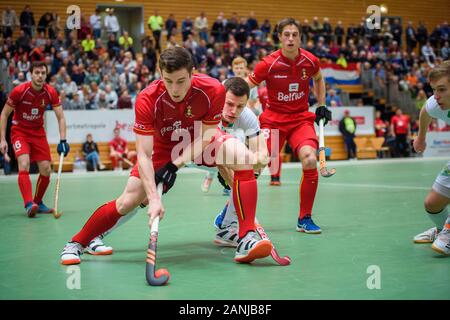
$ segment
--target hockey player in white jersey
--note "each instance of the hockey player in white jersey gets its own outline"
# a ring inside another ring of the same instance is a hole
[[[415,236],[414,243],[432,243],[432,249],[441,254],[448,256],[450,255],[450,216],[448,212],[448,205],[450,201],[450,162],[449,160],[436,178],[431,190],[424,201],[424,205],[429,217],[433,222],[435,226],[424,232]],[[417,138],[413,141],[413,146],[416,151],[420,153],[424,152],[426,148],[426,134],[432,119],[440,119],[450,126],[450,61],[445,61],[430,71],[429,75],[429,79],[434,95],[429,98],[420,113],[419,122],[419,130]]]

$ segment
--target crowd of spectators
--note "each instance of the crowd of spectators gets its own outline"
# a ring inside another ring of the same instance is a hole
[[[141,39],[135,39],[121,27],[113,9],[107,9],[104,16],[98,9],[91,16],[81,16],[81,29],[69,31],[56,14],[46,12],[36,23],[31,7],[27,4],[19,16],[9,7],[2,12],[0,39],[0,98],[5,97],[12,87],[30,79],[30,63],[37,60],[44,60],[49,68],[48,82],[56,88],[60,94],[63,108],[67,110],[123,109],[133,108],[136,95],[151,82],[160,77],[156,69],[157,55],[164,48],[179,44],[190,50],[194,58],[198,72],[206,73],[223,82],[231,73],[231,61],[239,55],[247,60],[250,69],[264,56],[278,48],[279,42],[276,25],[272,25],[268,18],[258,22],[253,11],[246,18],[233,11],[229,17],[220,12],[216,19],[209,20],[203,11],[196,18],[186,17],[180,21],[172,13],[165,20],[156,9],[146,22],[150,33]],[[327,104],[331,106],[374,104],[384,121],[389,121],[396,109],[403,106],[396,95],[400,92],[407,93],[414,105],[414,110],[404,110],[414,121],[424,102],[433,92],[427,81],[427,74],[434,65],[449,58],[450,27],[446,21],[429,31],[421,21],[418,25],[396,19],[383,18],[380,25],[369,29],[365,17],[346,27],[339,20],[333,25],[327,17],[314,17],[311,21],[304,19],[301,23],[302,47],[314,54],[324,61],[339,64],[344,68],[350,63],[357,63],[361,74],[362,85],[373,93],[368,97],[360,96],[353,100],[343,99],[342,90],[331,84],[327,84]],[[310,104],[315,104],[315,98],[311,93]]]

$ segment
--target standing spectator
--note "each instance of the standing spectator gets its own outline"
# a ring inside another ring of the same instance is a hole
[[[90,24],[93,31],[93,35],[94,39],[96,39],[101,38],[102,20],[101,16],[100,15],[100,9],[96,8],[95,13],[90,16]]]
[[[401,156],[405,157],[409,156],[408,138],[410,135],[410,120],[409,116],[403,114],[402,110],[398,107],[395,114],[391,119],[391,132],[395,138],[396,144],[396,156]]]
[[[402,31],[403,33],[402,27],[400,23],[399,19],[396,18],[391,25],[391,31],[393,35],[393,39],[399,44],[400,47],[402,44]]]
[[[252,37],[254,39],[259,36],[260,38],[261,36],[261,31],[260,31],[257,19],[256,20],[254,11],[251,11],[248,19],[247,20],[247,29],[249,33]]]
[[[91,34],[87,34],[85,39],[81,41],[81,45],[83,49],[84,52],[87,53],[89,58],[92,58],[93,54],[93,50],[95,49],[95,41],[91,38]]]
[[[49,26],[52,19],[52,17],[51,13],[47,12],[45,12],[41,17],[38,23],[37,30],[38,33],[44,32],[44,36],[47,36],[47,29]]]
[[[13,32],[15,27],[19,25],[19,21],[16,14],[15,10],[11,9],[12,8],[8,5],[4,11],[3,10],[2,16],[3,36],[5,39],[11,37],[12,37]]]
[[[334,32],[335,38],[337,42],[338,45],[341,46],[343,41],[343,36],[344,38],[345,31],[342,25],[342,21],[338,21],[337,25],[335,28]]]
[[[199,40],[203,40],[208,41],[208,22],[207,17],[206,17],[204,12],[202,11],[200,14],[200,16],[196,17],[194,24],[195,31],[196,31],[199,36]]]
[[[426,44],[428,40],[428,33],[427,29],[422,22],[423,21],[419,21],[419,25],[417,29],[417,39],[420,48]]]
[[[186,41],[189,35],[192,34],[193,28],[193,24],[192,20],[190,16],[187,16],[182,22],[182,27],[181,25],[182,31],[182,40],[183,42]],[[173,41],[177,42],[176,41],[174,36]],[[169,37],[169,41],[170,39],[172,37]],[[169,48],[169,45],[168,46]]]
[[[224,42],[225,25],[224,23],[223,16],[221,15],[219,15],[213,25],[211,29],[211,36],[213,36],[216,41],[217,42],[221,43]]]
[[[114,14],[114,9],[112,8],[108,8],[110,9],[106,9],[106,13],[108,13],[108,14],[104,19],[104,23],[106,30],[109,35],[113,34],[115,39],[117,39],[118,33],[120,31],[120,27],[119,22],[117,18]]]
[[[417,44],[416,32],[413,26],[411,21],[409,21],[406,30],[405,29],[406,37],[407,51],[410,52],[416,48]]]
[[[35,26],[35,22],[34,17],[29,5],[25,5],[25,7],[20,16],[20,22],[21,30],[22,30],[30,37],[32,37],[32,33],[33,29]]]
[[[345,145],[347,151],[348,159],[352,159],[356,158],[356,145],[354,141],[356,130],[357,125],[355,120],[350,116],[350,112],[347,110],[344,111],[344,116],[339,123],[339,130],[343,136]]]
[[[323,36],[325,39],[325,44],[329,45],[332,39],[332,37],[331,37],[333,32],[332,27],[329,21],[329,19],[328,17],[324,17],[323,20]]]
[[[262,25],[261,24],[262,40],[265,41],[267,40],[267,37],[270,33],[271,29],[271,25],[269,19],[265,19]]]
[[[91,171],[104,170],[105,166],[101,163],[101,160],[99,154],[99,150],[97,144],[93,140],[92,134],[88,133],[86,137],[86,140],[83,145],[82,150],[85,159],[87,164],[87,171]]]
[[[168,41],[171,35],[176,35],[177,29],[177,22],[175,19],[174,14],[171,13],[167,19],[166,20],[165,25],[165,29],[167,33],[166,37]]]
[[[148,26],[149,28],[152,32],[154,38],[155,44],[155,49],[159,52],[161,52],[161,46],[160,41],[162,29],[164,25],[164,22],[162,16],[160,16],[158,11],[156,8],[153,15],[149,17],[148,22]]]

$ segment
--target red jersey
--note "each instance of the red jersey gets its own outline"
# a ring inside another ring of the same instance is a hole
[[[386,128],[383,129],[384,121],[380,118],[376,118],[375,121],[375,126],[381,126],[382,129],[376,129],[376,137],[384,137],[385,131],[386,133]]]
[[[124,139],[120,137],[116,138],[115,138],[109,142],[109,145],[117,152],[122,154],[123,153],[124,153],[127,147],[127,141]]]
[[[310,79],[320,71],[319,59],[309,52],[303,49],[299,49],[299,54],[294,61],[284,57],[281,49],[267,56],[255,66],[254,72],[249,77],[250,81],[256,85],[259,85],[265,79],[268,92],[268,101],[267,108],[275,112],[284,114],[297,113],[308,111],[308,100]]]
[[[409,123],[409,116],[405,115],[401,115],[399,116],[395,115],[391,118],[391,122],[393,125],[395,134],[406,134],[408,133]]]
[[[192,78],[192,83],[190,88],[183,101],[178,103],[173,101],[169,95],[162,80],[155,81],[140,93],[136,99],[135,110],[135,119],[134,132],[141,135],[154,135],[155,147],[169,149],[171,149],[180,142],[183,136],[182,131],[188,131],[190,135],[191,143],[194,139],[194,121],[200,121],[204,124],[209,125],[217,125],[221,119],[223,106],[225,101],[225,89],[219,81],[206,75],[196,74]],[[180,140],[172,141],[172,133],[177,133]]]
[[[45,83],[40,91],[33,90],[31,81],[22,84],[14,88],[8,97],[7,104],[14,108],[14,114],[12,122],[13,126],[17,126],[22,129],[32,129],[34,130],[43,128],[44,123],[43,118],[44,113],[48,105],[50,105],[54,108],[60,105],[59,97],[57,91],[51,86]]]

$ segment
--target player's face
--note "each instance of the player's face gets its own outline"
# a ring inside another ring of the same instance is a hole
[[[236,77],[245,78],[247,75],[247,69],[244,63],[240,63],[240,64],[233,65],[232,70],[234,74]]]
[[[300,47],[300,33],[298,28],[294,25],[287,25],[282,29],[280,40],[281,38],[282,49],[288,53],[292,53],[297,52]]]
[[[239,97],[235,95],[230,91],[227,91],[225,99],[225,102],[222,114],[223,119],[226,121],[230,123],[234,123],[240,116],[246,105],[248,99],[246,95]]]
[[[431,81],[430,84],[433,90],[433,93],[436,100],[440,107],[446,109],[450,109],[450,78],[448,77],[443,77],[435,81]]]
[[[185,68],[169,73],[162,71],[162,78],[169,95],[174,102],[181,102],[185,97],[191,86],[191,73]]]
[[[32,82],[35,86],[40,87],[41,87],[44,85],[46,78],[47,74],[46,69],[43,65],[42,67],[37,67],[33,69],[32,76]]]

